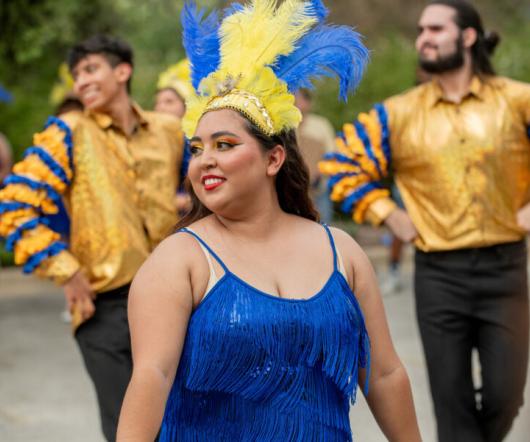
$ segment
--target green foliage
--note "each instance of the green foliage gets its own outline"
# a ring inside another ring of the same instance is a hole
[[[53,110],[48,99],[59,65],[64,59],[68,48],[77,41],[97,32],[108,32],[122,37],[129,41],[135,49],[136,66],[133,81],[133,96],[145,108],[152,108],[158,74],[169,65],[178,61],[183,55],[180,37],[180,23],[179,14],[184,0],[115,0],[111,2],[104,0],[17,0],[0,2],[0,82],[13,93],[15,100],[11,105],[0,103],[0,130],[6,134],[14,147],[17,159],[31,142],[31,134],[40,129],[46,118]],[[390,0],[374,3],[367,0],[358,1],[348,7],[347,2],[327,0],[334,20],[349,24],[359,23],[361,31],[368,35],[366,42],[372,53],[372,60],[363,81],[354,97],[346,104],[338,102],[337,88],[334,81],[322,81],[316,90],[315,111],[328,117],[338,130],[344,121],[350,121],[358,112],[368,110],[374,103],[414,85],[416,59],[413,43],[414,18],[409,14],[389,17]],[[503,38],[495,60],[499,73],[525,81],[530,81],[530,57],[525,57],[530,39],[530,28],[526,26],[528,10],[515,0],[509,0],[501,6],[498,1],[488,0],[483,4],[486,24],[495,19]],[[399,0],[399,8],[415,12],[419,5],[417,0]],[[199,4],[209,8],[227,4],[228,0],[198,0]],[[384,26],[395,23],[393,30]]]
[[[4,243],[0,242],[0,270],[2,268],[1,267],[12,266],[14,263],[13,259],[13,255],[11,252],[7,252],[4,247]]]
[[[411,42],[398,34],[392,34],[366,43],[371,50],[371,60],[366,73],[355,95],[346,103],[337,101],[338,87],[336,82],[327,80],[320,83],[317,88],[315,99],[314,110],[330,119],[337,131],[344,122],[352,120],[359,112],[369,110],[373,104],[413,86],[415,81],[415,74],[416,56]]]

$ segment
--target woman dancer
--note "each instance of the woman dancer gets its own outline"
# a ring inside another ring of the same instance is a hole
[[[343,96],[358,83],[367,54],[353,30],[323,26],[326,13],[320,2],[286,1],[276,9],[272,0],[253,0],[249,6],[230,7],[218,29],[213,15],[203,20],[203,13],[188,5],[184,11],[184,41],[192,67],[192,78],[200,94],[189,102],[184,124],[189,137],[192,154],[189,171],[193,208],[174,234],[161,244],[136,276],[130,295],[129,313],[135,370],[124,402],[118,433],[118,441],[152,441],[160,430],[159,441],[264,441],[342,442],[352,440],[348,411],[354,400],[358,382],[364,385],[370,407],[389,441],[420,441],[408,378],[392,344],[373,271],[361,248],[344,232],[321,225],[308,195],[308,173],[297,147],[294,131],[301,117],[291,92],[308,83],[310,77],[331,71],[340,77]]]

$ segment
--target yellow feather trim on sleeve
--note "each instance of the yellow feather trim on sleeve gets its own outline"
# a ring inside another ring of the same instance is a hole
[[[55,214],[59,211],[56,205],[51,199],[49,199],[46,191],[41,189],[39,190],[35,190],[30,188],[24,184],[10,184],[0,191],[0,200],[9,201],[14,201],[29,204],[35,207],[41,207],[42,211],[47,214]]]
[[[49,153],[65,172],[68,179],[72,179],[72,172],[70,165],[67,151],[67,147],[64,141],[65,134],[57,125],[53,124],[48,127],[48,128],[41,132],[37,133],[33,137],[33,142],[35,146],[39,146]]]
[[[381,198],[387,197],[391,194],[388,190],[384,189],[375,189],[363,197],[355,206],[353,213],[353,218],[355,222],[359,224],[364,222],[366,212],[371,204],[375,201]]]
[[[39,225],[33,229],[24,232],[22,237],[16,244],[14,250],[15,264],[20,265],[24,264],[28,259],[30,257],[40,252],[50,246],[51,244],[60,239],[60,235],[43,225]]]
[[[6,212],[0,216],[0,236],[6,237],[16,230],[17,227],[23,224],[31,219],[35,218],[36,212],[32,209],[28,208],[26,209],[20,209]]]
[[[13,170],[16,174],[25,176],[33,180],[43,182],[49,184],[54,189],[60,193],[63,193],[66,189],[66,184],[50,170],[46,164],[42,162],[38,156],[33,154],[27,156],[24,160],[16,164],[13,168]]]

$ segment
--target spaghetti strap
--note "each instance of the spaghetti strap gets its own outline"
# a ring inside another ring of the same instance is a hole
[[[333,267],[334,271],[337,271],[338,267],[337,258],[337,252],[334,240],[328,225],[323,223],[322,224],[323,228],[324,227],[329,238],[333,254]]]
[[[181,228],[177,233],[179,232],[183,232],[188,233],[194,237],[216,260],[220,265],[226,274],[227,273],[231,273],[228,269],[227,267],[221,259],[208,245],[202,238],[193,231],[190,229],[186,228]]]

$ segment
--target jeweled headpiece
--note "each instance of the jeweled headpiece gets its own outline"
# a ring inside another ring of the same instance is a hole
[[[189,60],[185,59],[171,66],[159,75],[157,86],[158,90],[169,88],[175,90],[186,102],[195,92],[191,84],[191,74]]]
[[[247,5],[235,4],[225,10],[221,21],[215,12],[208,16],[193,3],[186,4],[182,13],[183,41],[191,67],[192,85],[198,93],[187,101],[187,112],[183,120],[183,126],[187,136],[192,136],[200,119],[206,112],[221,109],[233,109],[243,114],[265,134],[272,135],[297,127],[301,120],[301,114],[294,104],[294,92],[301,88],[311,88],[313,80],[325,76],[337,76],[340,81],[340,97],[345,100],[358,84],[362,76],[368,57],[368,52],[360,40],[360,35],[348,26],[332,26],[323,24],[328,13],[321,0],[304,1],[298,0],[284,0],[278,7],[275,0],[250,0]]]

